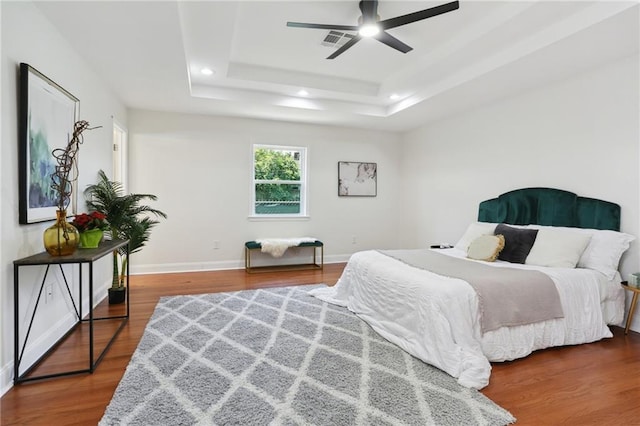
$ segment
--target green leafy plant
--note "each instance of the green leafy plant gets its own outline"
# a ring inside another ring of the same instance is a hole
[[[167,218],[165,213],[142,203],[147,200],[154,201],[158,198],[152,194],[126,194],[121,183],[110,180],[101,169],[98,173],[98,183],[88,186],[84,193],[88,208],[104,214],[109,225],[104,234],[113,239],[129,239],[129,255],[140,251],[146,244],[149,239],[152,228],[160,222],[149,215],[159,218]],[[125,271],[129,262],[126,246],[114,251],[113,262],[113,273],[112,288],[116,289],[125,287]]]

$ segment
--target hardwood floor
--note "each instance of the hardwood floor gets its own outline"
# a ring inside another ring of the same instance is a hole
[[[517,425],[640,425],[640,334],[632,332],[626,337],[621,328],[613,327],[614,338],[590,344],[539,351],[523,359],[505,363],[494,363],[490,385],[482,390],[485,395],[512,413],[517,419]],[[275,286],[320,283],[335,284],[345,264],[327,264],[323,271],[305,271],[247,274],[242,270],[137,276],[131,277],[131,315],[130,319],[94,373],[26,383],[15,386],[0,399],[1,425],[96,425],[119,382],[160,296],[239,290]],[[58,350],[50,361],[59,369],[77,363],[82,354],[76,350],[79,342],[83,339],[82,335]],[[98,337],[110,332],[113,326],[105,323],[97,332]],[[99,308],[105,310],[119,308],[106,305]]]

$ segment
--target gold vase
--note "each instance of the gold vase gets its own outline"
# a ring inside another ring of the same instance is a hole
[[[75,227],[66,221],[66,210],[57,210],[56,213],[57,218],[55,224],[44,231],[43,240],[46,251],[53,256],[64,256],[73,254],[77,250],[80,239],[79,237],[79,233]]]

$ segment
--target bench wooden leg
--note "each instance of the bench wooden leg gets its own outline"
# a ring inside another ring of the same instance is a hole
[[[625,335],[629,333],[628,332],[630,328],[634,314],[638,297],[640,293],[636,292],[633,293],[633,294],[631,303],[625,328]]]

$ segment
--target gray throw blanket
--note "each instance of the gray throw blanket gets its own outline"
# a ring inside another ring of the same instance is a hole
[[[481,327],[483,333],[505,326],[515,326],[564,317],[559,295],[554,283],[547,275],[539,271],[510,268],[497,268],[479,262],[456,258],[430,250],[392,250],[380,252],[414,267],[430,271],[442,276],[461,279],[469,283],[478,295],[480,307]]]

